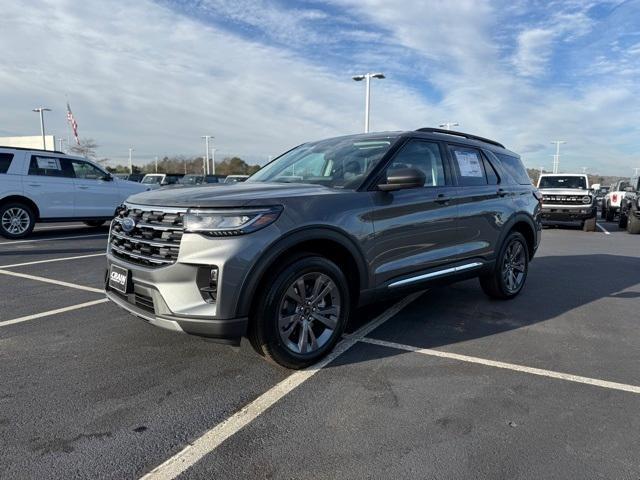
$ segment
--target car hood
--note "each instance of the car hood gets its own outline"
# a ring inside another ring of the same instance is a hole
[[[592,192],[582,189],[571,189],[551,188],[539,189],[539,192],[545,195],[574,195],[581,196],[592,195]]]
[[[320,185],[252,182],[244,182],[232,184],[214,184],[189,188],[163,189],[146,192],[134,195],[128,198],[127,202],[143,205],[173,207],[230,207],[250,205],[266,205],[277,204],[293,197],[301,197],[315,195],[324,195],[339,194],[346,191],[325,187]]]

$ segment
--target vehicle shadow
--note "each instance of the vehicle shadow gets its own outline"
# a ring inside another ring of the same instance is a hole
[[[471,280],[445,287],[439,287],[428,291],[368,336],[375,338],[425,348],[436,348],[490,336],[544,322],[603,298],[627,299],[640,297],[640,258],[616,255],[599,254],[595,255],[560,256],[548,256],[536,258],[532,263],[525,288],[517,298],[509,301],[492,300],[485,296],[476,280]],[[356,324],[366,323],[360,315],[365,314],[370,321],[386,307],[373,305],[362,311],[356,311]],[[377,348],[367,353],[367,360],[397,355],[403,352],[390,349]],[[333,367],[350,362],[345,355],[332,363]],[[623,291],[635,286],[635,291]]]

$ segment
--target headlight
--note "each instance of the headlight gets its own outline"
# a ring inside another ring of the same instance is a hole
[[[278,217],[282,211],[282,207],[278,206],[276,207],[271,207],[252,209],[189,209],[184,216],[184,228],[185,232],[201,233],[213,236],[232,236],[244,234],[252,232],[262,228],[274,222]]]
[[[582,197],[582,203],[585,204],[590,204],[592,201],[592,197],[590,196],[586,196]]]

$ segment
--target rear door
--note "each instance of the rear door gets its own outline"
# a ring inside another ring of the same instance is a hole
[[[496,250],[502,227],[513,211],[513,193],[506,183],[499,176],[496,169],[480,149],[463,145],[449,143],[448,149],[457,183],[457,190],[455,195],[458,206],[458,245],[455,257],[459,260],[492,257]]]
[[[73,218],[75,209],[74,200],[74,174],[70,159],[47,154],[32,154],[30,158],[27,176],[23,182],[24,194],[35,202],[39,210],[41,218]]]
[[[75,217],[79,218],[98,217],[109,217],[113,216],[116,208],[119,204],[121,199],[121,195],[115,182],[108,180],[104,180],[108,177],[106,173],[89,162],[76,159],[70,159],[75,175]]]
[[[455,255],[457,207],[451,200],[457,188],[452,185],[449,169],[442,145],[438,142],[416,139],[410,139],[396,154],[387,167],[387,171],[397,168],[417,168],[425,174],[426,180],[423,187],[387,192],[378,191],[372,192],[373,206],[373,220],[375,235],[374,254],[372,258],[372,268],[376,284],[381,285],[396,277],[426,270],[448,262]]]

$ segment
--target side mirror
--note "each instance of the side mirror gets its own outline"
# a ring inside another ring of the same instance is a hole
[[[398,168],[398,169],[387,170],[387,179],[386,183],[380,184],[378,185],[378,189],[382,191],[392,191],[404,189],[423,187],[426,180],[425,174],[420,170],[413,168]]]
[[[108,173],[101,179],[104,181],[113,181],[114,179],[114,177],[109,173]]]

